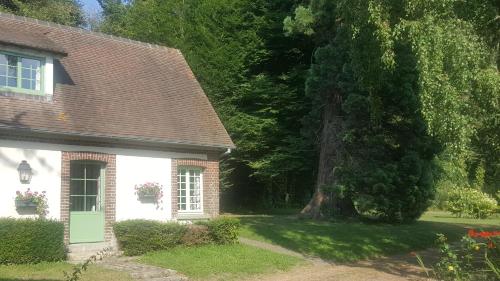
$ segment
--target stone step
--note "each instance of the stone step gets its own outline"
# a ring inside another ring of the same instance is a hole
[[[105,249],[109,249],[106,253],[107,256],[119,254],[116,249],[111,243],[100,242],[102,243],[89,243],[69,244],[68,247],[67,260],[71,262],[81,262],[86,260],[92,256],[97,254]]]

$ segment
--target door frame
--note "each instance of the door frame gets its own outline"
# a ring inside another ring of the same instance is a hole
[[[100,171],[98,183],[98,195],[96,199],[96,211],[71,211],[71,174],[69,177],[69,190],[68,194],[69,208],[69,244],[86,243],[96,243],[105,241],[105,220],[106,200],[105,196],[106,186],[106,163],[101,161],[81,159],[83,160],[73,160],[69,161],[69,168],[71,172],[72,163],[83,163],[98,164],[100,167]],[[77,235],[82,231],[89,231],[85,234]],[[77,220],[80,225],[76,225]]]

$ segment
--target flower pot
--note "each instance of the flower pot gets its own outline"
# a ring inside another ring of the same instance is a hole
[[[142,203],[155,203],[157,202],[156,195],[140,195],[139,197],[139,201]]]
[[[17,200],[16,198],[15,203],[16,208],[30,208],[37,207],[37,204],[34,202],[30,200]]]

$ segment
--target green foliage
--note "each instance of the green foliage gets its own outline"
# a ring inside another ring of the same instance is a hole
[[[200,222],[195,225],[183,225],[176,223],[165,223],[156,221],[144,220],[129,220],[115,223],[113,227],[118,243],[124,254],[129,256],[140,255],[149,252],[170,249],[177,246],[190,246],[201,245],[210,243],[223,244],[232,244],[237,242],[238,238],[239,221],[237,219],[221,217],[205,222]]]
[[[238,148],[231,153],[221,164],[221,188],[223,192],[223,204],[229,202],[238,206],[270,205],[277,208],[295,201],[301,204],[312,186],[314,165],[314,151],[309,141],[301,136],[301,119],[309,109],[309,103],[304,94],[303,87],[313,45],[308,37],[302,35],[284,36],[282,22],[298,1],[280,0],[276,1],[218,0],[128,1],[124,5],[116,0],[101,0],[104,10],[104,22],[100,28],[105,32],[180,49]]]
[[[437,280],[450,281],[465,281],[494,280],[500,278],[500,251],[498,247],[500,240],[493,238],[488,238],[485,242],[474,239],[468,236],[464,236],[461,241],[459,247],[451,247],[446,238],[443,234],[439,234],[436,242],[439,248],[440,256],[439,261],[434,264],[430,272],[426,268],[424,262],[420,256],[416,256],[420,264],[428,276]]]
[[[0,264],[11,264],[34,263],[45,261],[59,261],[64,259],[66,254],[64,243],[64,227],[63,223],[49,220],[35,219],[22,219],[2,218],[0,221]]]
[[[143,254],[147,252],[168,249],[180,244],[183,236],[186,231],[187,227],[176,223],[164,223],[155,221],[143,220],[128,220],[126,221],[118,222],[113,225],[114,232],[116,236],[119,246],[123,250],[125,255],[131,256]]]
[[[76,0],[7,0],[0,2],[0,11],[12,13],[16,15],[29,17],[61,24],[75,26],[80,26],[85,22],[80,2]]]
[[[446,205],[446,209],[455,215],[459,217],[466,216],[464,217],[481,218],[486,218],[496,212],[497,204],[496,200],[489,195],[475,189],[469,188],[456,188],[451,191],[448,195],[449,196]]]
[[[182,245],[189,246],[195,246],[209,244],[212,242],[212,238],[211,238],[209,229],[206,225],[202,225],[194,224],[192,225],[188,225],[187,230],[184,234],[181,241]]]
[[[498,16],[488,11],[496,9],[492,1],[484,0],[475,5],[457,1],[440,0],[434,1],[408,1],[352,0],[330,1],[319,0],[311,2],[309,8],[314,17],[313,23],[306,17],[296,17],[285,22],[287,30],[302,30],[313,27],[318,46],[305,89],[313,102],[309,120],[320,120],[322,110],[332,95],[341,93],[342,111],[337,114],[343,118],[342,143],[337,151],[345,157],[341,163],[336,163],[337,176],[336,193],[351,198],[361,213],[393,221],[414,220],[420,216],[434,196],[436,171],[435,157],[443,151],[449,154],[451,161],[463,161],[468,179],[480,176],[484,186],[494,190],[498,179],[499,100],[500,96],[497,64],[498,48],[498,36],[485,35],[484,29],[492,30],[491,22],[497,22]],[[453,188],[459,180],[448,177],[441,185]],[[483,175],[475,173],[477,165],[484,165]],[[312,134],[322,125],[316,121]]]
[[[230,217],[218,217],[220,218],[213,219],[206,222],[202,222],[199,224],[207,226],[210,234],[211,239],[217,244],[233,244],[238,242],[240,223],[238,219]]]

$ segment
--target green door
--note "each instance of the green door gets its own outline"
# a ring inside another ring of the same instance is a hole
[[[97,162],[77,161],[72,161],[70,165],[70,243],[77,243],[100,242],[104,241],[104,188],[105,170],[103,165]]]

